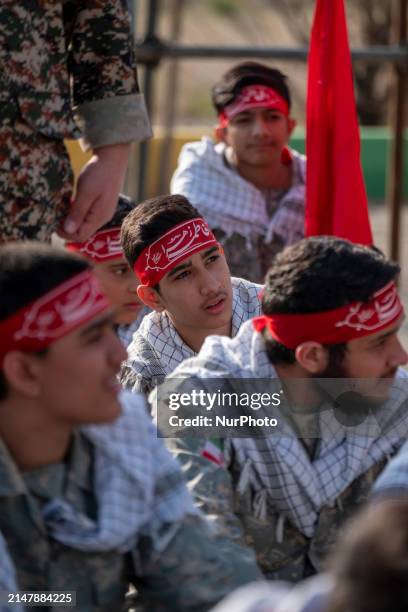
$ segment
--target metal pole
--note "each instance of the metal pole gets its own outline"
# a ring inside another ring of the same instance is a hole
[[[204,46],[175,44],[155,39],[154,44],[144,43],[137,45],[138,61],[142,63],[148,63],[154,61],[159,61],[164,58],[193,59],[239,59],[243,58],[258,59],[277,59],[293,61],[306,61],[308,56],[308,47],[254,47],[238,46],[234,47],[220,46]],[[376,63],[380,61],[386,61],[403,64],[407,62],[408,54],[408,49],[397,45],[377,46],[350,49],[353,61],[362,61]]]
[[[140,143],[139,154],[138,192],[138,202],[142,201],[145,197],[149,150],[149,143],[147,141]],[[156,40],[156,31],[157,19],[160,8],[160,0],[148,0],[148,8],[146,30],[144,42],[148,43]],[[143,81],[142,91],[145,98],[147,109],[151,118],[153,95],[153,74],[157,64],[156,62],[146,63]]]
[[[160,152],[158,180],[158,193],[164,193],[169,191],[169,164],[171,157],[172,140],[175,115],[179,70],[179,62],[174,59],[169,62],[167,76],[166,91],[165,98],[167,102],[165,108],[163,141]],[[175,42],[179,39],[181,30],[181,18],[184,5],[184,0],[173,0],[172,11],[172,18],[170,39]]]
[[[405,66],[395,65],[394,69],[395,73],[395,109],[393,113],[392,120],[393,139],[391,153],[391,169],[389,195],[390,208],[391,212],[390,251],[392,259],[399,261],[400,255],[400,217],[403,192],[404,115],[404,110],[406,103],[406,91],[407,63]],[[394,10],[392,27],[393,31],[393,36],[401,46],[406,45],[407,41],[407,0],[395,0],[393,6]]]
[[[131,15],[132,25],[132,30],[134,33],[135,27],[135,22],[138,8],[137,6],[138,0],[128,0],[128,7]]]

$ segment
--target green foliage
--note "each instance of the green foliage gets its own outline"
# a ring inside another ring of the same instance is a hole
[[[208,4],[209,4],[211,10],[219,15],[223,17],[235,17],[238,11],[237,3],[233,0],[209,0]]]

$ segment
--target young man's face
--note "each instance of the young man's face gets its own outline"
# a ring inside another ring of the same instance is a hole
[[[167,274],[159,283],[160,292],[158,297],[161,309],[165,309],[179,333],[183,336],[183,330],[187,330],[187,335],[191,335],[191,330],[208,330],[208,334],[230,323],[232,316],[232,292],[230,272],[224,255],[217,246],[213,246],[195,254],[183,261]]]
[[[407,353],[401,344],[397,335],[404,318],[403,314],[398,321],[380,332],[357,339],[348,342],[344,360],[337,373],[333,372],[333,377],[339,377],[353,379],[358,379],[359,388],[355,388],[359,392],[381,402],[388,398],[389,391],[398,368],[408,363],[408,357]]]
[[[118,398],[120,387],[117,376],[121,363],[127,357],[126,351],[115,333],[112,314],[104,313],[52,344],[44,356],[34,356],[39,388],[38,400],[43,410],[49,419],[63,425],[74,426],[90,423],[101,423],[113,421],[119,414],[121,410]]]
[[[281,151],[286,145],[296,123],[279,111],[267,108],[259,107],[240,113],[234,117],[223,131],[218,133],[221,138],[232,150],[237,164],[243,164],[255,167],[263,167],[281,163]]]
[[[136,292],[139,282],[134,273],[128,265],[124,257],[122,256],[116,259],[101,263],[95,264],[94,269],[96,275],[105,293],[111,302],[115,309],[115,323],[121,325],[129,325],[136,319],[143,305],[139,299]]]

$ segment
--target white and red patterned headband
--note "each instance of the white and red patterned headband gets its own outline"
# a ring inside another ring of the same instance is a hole
[[[123,250],[120,241],[120,228],[113,228],[97,232],[86,241],[84,242],[67,242],[64,247],[69,251],[78,253],[86,257],[94,262],[100,263],[106,261],[118,258],[123,256]]]
[[[273,338],[288,348],[294,349],[304,342],[314,341],[324,345],[345,343],[354,339],[377,333],[394,323],[404,312],[403,306],[400,300],[395,283],[391,282],[375,293],[368,302],[354,302],[343,307],[311,314],[284,314],[264,315],[253,319],[253,324],[256,331],[261,331],[266,327]]]
[[[111,305],[101,290],[98,280],[89,269],[74,276],[8,318],[0,322],[0,368],[2,368],[5,355],[12,350],[17,350],[33,352],[43,349],[93,318],[98,314],[106,310]]]
[[[207,248],[214,246],[218,246],[218,242],[206,222],[201,218],[196,218],[181,223],[175,226],[154,242],[148,247],[142,251],[134,265],[134,270],[143,285],[153,287],[171,270],[178,264],[186,259],[193,254]]]
[[[289,106],[286,100],[276,91],[272,88],[264,85],[249,85],[243,88],[237,98],[231,104],[227,105],[219,115],[219,124],[221,128],[225,128],[228,124],[230,120],[240,113],[254,108],[263,107],[275,110],[282,112],[285,116],[289,116]]]

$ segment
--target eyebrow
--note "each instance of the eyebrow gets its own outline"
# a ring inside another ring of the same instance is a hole
[[[212,253],[216,251],[219,251],[219,247],[217,246],[213,246],[208,249],[200,254],[202,259],[204,259],[210,255]]]
[[[182,263],[174,268],[168,273],[167,277],[170,278],[172,277],[179,272],[192,267],[192,263],[190,259],[188,262]],[[208,249],[200,253],[201,258],[204,259],[210,255],[212,253],[219,250],[219,246],[213,246]]]
[[[173,276],[179,272],[186,269],[191,267],[192,265],[191,261],[187,261],[186,263],[182,263],[171,270],[168,274],[168,278],[172,277]]]
[[[369,344],[372,345],[376,344],[378,342],[383,340],[392,335],[397,333],[400,329],[401,325],[395,327],[387,332],[383,334],[378,335],[375,339],[371,339],[371,340]]]
[[[109,269],[112,269],[125,267],[130,269],[127,263],[125,262],[118,262],[110,264]]]

